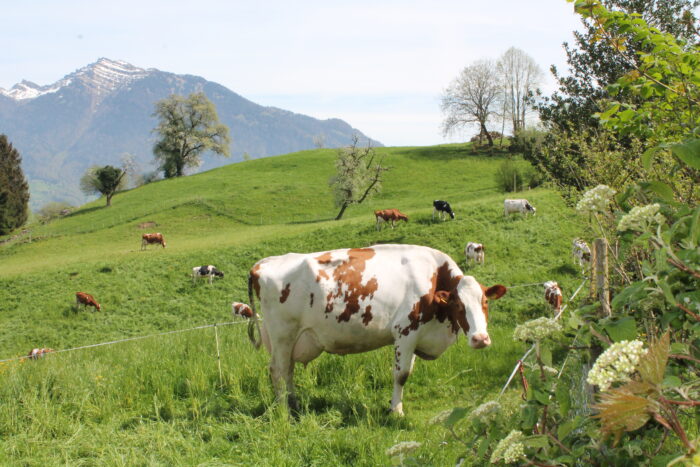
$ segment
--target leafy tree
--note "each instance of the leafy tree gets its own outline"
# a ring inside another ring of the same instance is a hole
[[[87,194],[103,194],[106,198],[106,206],[111,206],[111,200],[113,196],[118,190],[123,188],[126,184],[126,170],[107,165],[103,167],[95,166],[88,169],[80,180],[80,186],[82,191]]]
[[[207,151],[226,157],[230,156],[230,140],[228,127],[220,123],[214,104],[202,92],[191,94],[187,97],[173,95],[157,102],[154,114],[160,121],[154,131],[160,137],[154,147],[154,154],[166,178],[183,176],[186,167],[195,167],[201,165],[200,155]]]
[[[489,146],[493,146],[493,139],[486,126],[495,110],[497,103],[501,96],[501,88],[497,80],[495,80],[496,70],[494,63],[488,60],[480,60],[464,68],[443,93],[441,101],[441,108],[446,117],[443,123],[443,134],[447,135],[464,128],[476,124],[480,130],[480,134],[486,135]]]
[[[338,150],[336,160],[336,175],[330,179],[329,184],[334,192],[336,205],[340,210],[335,220],[341,219],[347,207],[353,204],[360,204],[373,194],[381,191],[382,175],[390,168],[383,165],[383,157],[378,156],[369,143],[365,148],[358,147],[358,136],[353,134],[352,146]]]
[[[21,167],[21,157],[18,152],[7,139],[6,135],[0,134],[0,235],[5,235],[26,222],[29,212],[28,206],[29,194],[29,188]]]

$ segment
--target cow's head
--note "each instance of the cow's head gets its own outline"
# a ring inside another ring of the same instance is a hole
[[[253,318],[253,312],[249,305],[239,302],[232,302],[232,310],[234,315],[238,315],[247,318]]]
[[[442,291],[436,292],[435,299],[439,305],[447,307],[449,313],[464,332],[468,339],[470,346],[477,349],[487,347],[491,342],[487,331],[488,313],[488,300],[494,300],[503,296],[507,290],[505,286],[499,284],[488,288],[481,285],[471,276],[463,276],[452,292]]]
[[[532,213],[534,216],[536,213],[536,208],[533,206],[528,202],[527,204],[526,202],[526,209]]]
[[[98,303],[96,303],[96,307],[97,311],[101,311],[101,305]]]

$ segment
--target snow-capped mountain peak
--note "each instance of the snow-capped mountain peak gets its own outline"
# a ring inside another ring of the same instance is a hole
[[[0,88],[0,94],[17,100],[32,99],[45,94],[57,92],[62,88],[69,85],[75,81],[80,82],[100,97],[108,94],[132,82],[148,75],[149,70],[136,67],[124,61],[101,58],[95,62],[77,70],[51,85],[41,86],[29,81],[24,80],[8,90]]]

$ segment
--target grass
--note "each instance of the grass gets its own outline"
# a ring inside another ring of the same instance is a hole
[[[230,301],[247,301],[246,276],[249,266],[262,257],[294,251],[305,252],[378,243],[411,243],[432,246],[450,254],[464,269],[485,284],[517,284],[557,280],[568,297],[580,282],[569,252],[571,238],[581,235],[576,217],[556,194],[543,188],[525,194],[538,209],[538,216],[502,218],[503,194],[497,192],[493,176],[503,158],[471,155],[463,144],[425,148],[381,148],[393,170],[388,173],[383,194],[367,204],[350,208],[341,222],[330,221],[336,213],[327,184],[333,165],[333,150],[318,150],[240,163],[182,179],[159,182],[116,195],[109,210],[98,201],[57,222],[33,228],[31,233],[0,248],[0,359],[24,354],[33,347],[64,348],[230,320]],[[242,324],[218,328],[223,376],[219,377],[213,328],[48,356],[40,361],[0,363],[0,464],[24,465],[387,465],[386,449],[398,441],[415,440],[424,444],[416,454],[423,464],[449,465],[463,452],[444,429],[426,423],[436,413],[455,406],[472,407],[500,388],[526,346],[511,339],[512,329],[521,320],[547,314],[540,287],[515,288],[491,307],[490,333],[494,344],[486,350],[471,351],[462,339],[435,362],[418,361],[405,389],[403,420],[385,413],[391,394],[391,348],[343,357],[325,354],[305,367],[298,366],[295,378],[303,410],[297,419],[290,419],[274,402],[267,371],[268,355],[251,347]],[[372,209],[396,207],[409,215],[410,223],[376,232]],[[140,252],[140,222],[156,221],[169,246]],[[214,264],[226,273],[224,280],[193,285],[188,275],[192,265]],[[463,247],[470,240],[486,244],[486,265],[465,269]],[[103,312],[74,312],[72,305],[77,289],[93,293],[103,306]],[[432,222],[432,199],[447,199],[457,212],[456,221]],[[518,398],[514,389],[505,398]]]

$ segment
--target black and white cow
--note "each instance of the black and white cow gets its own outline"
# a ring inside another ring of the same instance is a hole
[[[192,268],[192,274],[193,284],[195,283],[198,277],[208,277],[210,285],[213,281],[214,276],[224,278],[224,273],[212,265],[202,266]]]
[[[433,203],[434,209],[432,218],[434,219],[437,212],[441,220],[444,218],[445,213],[448,214],[453,219],[456,217],[449,203],[445,201],[441,200],[434,200]]]

